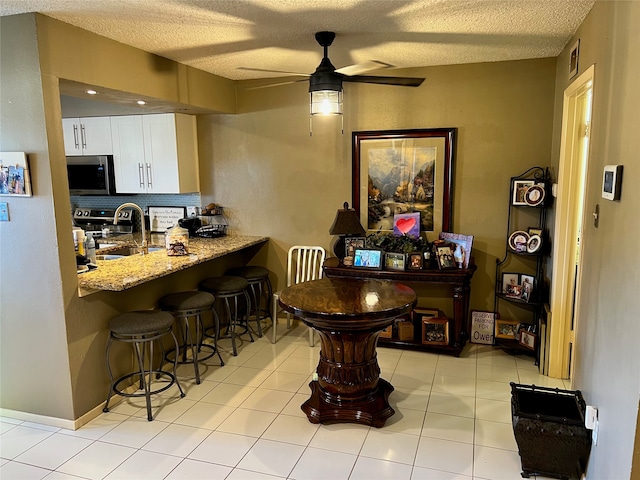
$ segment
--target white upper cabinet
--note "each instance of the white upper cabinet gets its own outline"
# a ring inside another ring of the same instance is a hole
[[[196,120],[194,116],[181,114],[154,114],[111,117],[111,122],[116,188],[118,193],[190,193],[199,191],[199,168],[198,164]]]
[[[70,156],[93,155],[109,155],[113,153],[112,145],[111,126],[110,117],[88,117],[84,118],[63,118],[63,128],[65,151],[66,155]]]

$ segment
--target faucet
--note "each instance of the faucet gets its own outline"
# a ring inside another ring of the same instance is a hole
[[[116,225],[118,224],[118,216],[122,209],[127,208],[134,208],[138,211],[140,218],[141,229],[142,235],[142,243],[141,247],[143,255],[148,253],[148,246],[146,237],[146,233],[144,221],[144,213],[141,207],[134,203],[127,202],[122,204],[115,210],[113,224]]]

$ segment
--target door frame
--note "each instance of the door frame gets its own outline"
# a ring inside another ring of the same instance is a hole
[[[549,350],[549,366],[548,375],[557,378],[565,378],[570,375],[570,353],[570,345],[572,332],[571,326],[572,318],[579,318],[578,306],[581,289],[582,269],[575,267],[581,263],[581,253],[584,249],[584,236],[587,213],[584,208],[584,192],[588,179],[588,160],[590,152],[590,137],[587,155],[587,163],[584,167],[584,181],[579,183],[580,170],[575,153],[580,147],[576,141],[580,126],[577,118],[579,107],[578,99],[591,82],[592,98],[591,109],[593,109],[593,95],[595,78],[595,64],[591,66],[564,90],[561,140],[556,203],[552,263],[553,280],[550,295],[550,304],[553,320],[551,327]],[[580,248],[576,246],[577,234],[572,216],[579,206],[582,210]],[[575,328],[572,337],[575,339]]]

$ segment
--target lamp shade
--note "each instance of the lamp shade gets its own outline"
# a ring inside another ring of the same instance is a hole
[[[357,212],[353,209],[349,209],[349,205],[346,201],[344,204],[344,208],[338,210],[334,221],[329,232],[332,235],[365,235],[365,230],[362,226]]]
[[[341,115],[343,112],[343,93],[341,90],[337,91],[331,90],[323,90],[319,91],[314,91],[310,92],[310,115]]]

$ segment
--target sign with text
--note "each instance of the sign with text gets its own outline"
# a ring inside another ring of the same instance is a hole
[[[495,312],[472,311],[472,320],[470,341],[473,343],[482,344],[493,344],[494,338],[494,324],[496,316]]]

